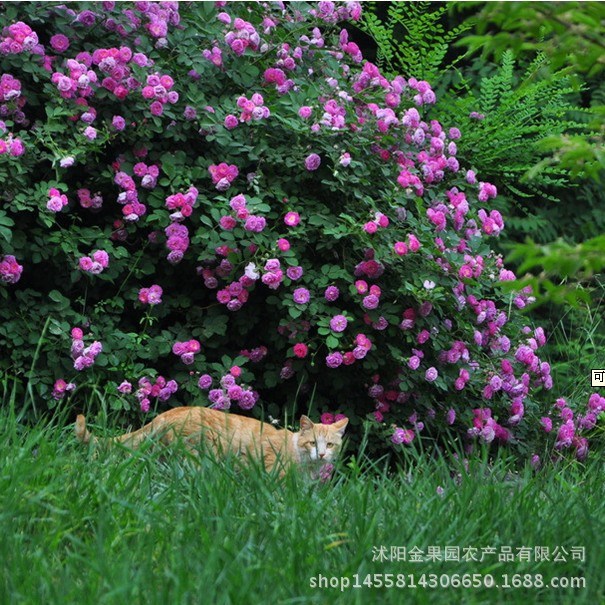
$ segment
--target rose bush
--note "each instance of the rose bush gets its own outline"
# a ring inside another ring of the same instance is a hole
[[[141,414],[165,405],[200,404],[282,418],[309,411],[327,421],[347,414],[357,436],[362,419],[369,419],[379,444],[402,448],[424,435],[433,440],[460,436],[469,449],[476,443],[506,443],[537,463],[544,446],[586,457],[588,436],[605,406],[605,399],[593,393],[585,410],[582,402],[550,401],[550,367],[538,355],[546,337],[541,328],[530,328],[518,311],[531,302],[529,292],[507,293],[500,285],[514,277],[488,243],[504,229],[504,218],[489,206],[498,190],[457,159],[458,128],[429,119],[435,96],[429,83],[407,74],[388,81],[363,55],[342,24],[360,18],[360,3],[316,3],[128,3],[7,3],[2,6],[0,117],[0,298],[0,369],[52,409],[62,399],[75,406],[108,404],[112,409]]]

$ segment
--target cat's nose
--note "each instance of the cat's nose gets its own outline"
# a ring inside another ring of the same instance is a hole
[[[319,453],[319,457],[322,458],[326,457],[325,456],[325,452],[321,453]]]

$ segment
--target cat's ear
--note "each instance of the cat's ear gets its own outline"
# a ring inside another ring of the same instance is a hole
[[[339,433],[341,437],[343,436],[347,425],[348,425],[349,419],[345,418],[333,423],[331,426],[334,429]]]
[[[313,423],[307,416],[303,415],[302,415],[300,419],[300,430],[302,431],[307,430],[311,430],[313,427]]]

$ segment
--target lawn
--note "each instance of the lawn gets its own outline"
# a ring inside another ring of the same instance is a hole
[[[207,459],[196,465],[181,452],[146,451],[132,455],[116,450],[95,457],[76,442],[69,427],[42,425],[23,427],[6,410],[0,414],[0,595],[3,603],[60,604],[345,603],[603,603],[605,556],[605,492],[602,462],[591,458],[585,467],[563,465],[535,474],[529,469],[515,473],[507,460],[471,462],[469,471],[419,457],[397,473],[389,474],[375,464],[350,458],[329,484],[311,483],[290,475],[282,483],[255,468],[244,471]],[[548,586],[554,577],[562,584],[585,581],[585,588],[555,588]],[[536,562],[536,554],[551,558]]]

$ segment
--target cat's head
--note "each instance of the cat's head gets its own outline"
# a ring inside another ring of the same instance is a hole
[[[300,428],[297,446],[302,463],[316,463],[320,464],[332,462],[336,459],[342,445],[342,440],[348,421],[347,417],[332,424],[313,423],[309,418],[303,415],[300,421]]]

